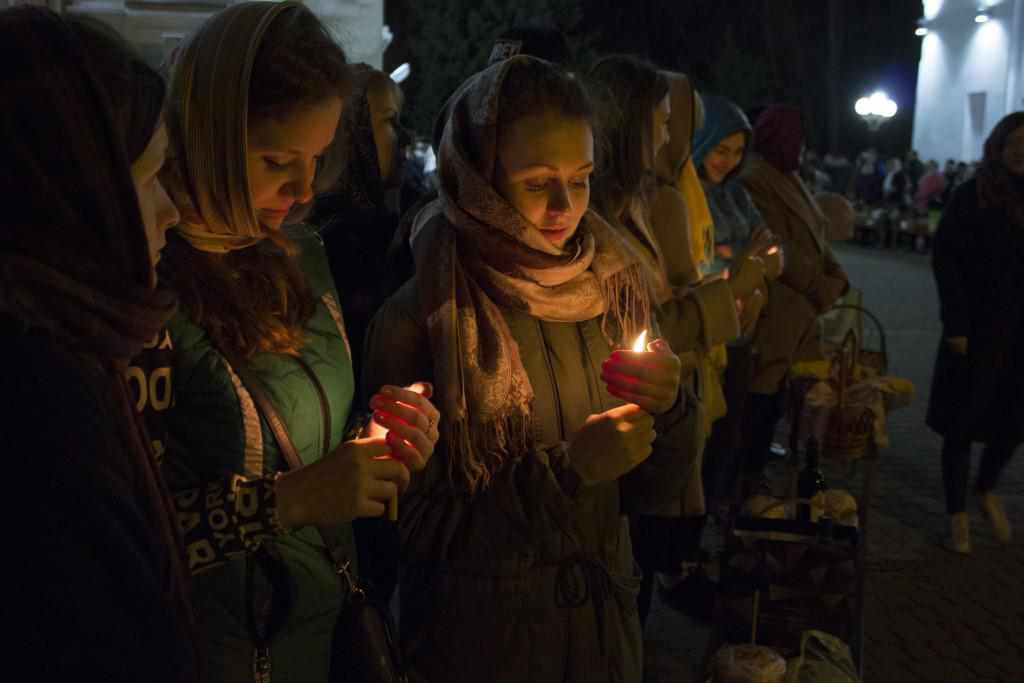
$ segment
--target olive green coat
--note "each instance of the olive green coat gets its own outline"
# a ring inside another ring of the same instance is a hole
[[[449,482],[447,458],[442,444],[399,505],[403,563],[401,571],[401,628],[403,649],[417,681],[504,682],[641,681],[642,636],[635,605],[640,576],[635,574],[626,513],[655,511],[662,504],[678,504],[699,450],[699,410],[690,395],[660,421],[661,432],[652,457],[624,477],[569,494],[559,481],[568,464],[566,444],[589,416],[620,404],[600,380],[601,364],[611,351],[597,319],[578,323],[548,322],[505,308],[504,313],[534,391],[532,414],[536,451],[500,470],[489,487],[471,497]],[[363,385],[404,384],[433,377],[430,345],[414,278],[381,308],[370,329]]]

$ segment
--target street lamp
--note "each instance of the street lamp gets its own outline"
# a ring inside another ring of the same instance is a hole
[[[877,91],[870,96],[858,99],[855,104],[855,112],[863,118],[872,131],[878,130],[881,125],[895,116],[898,110],[897,104],[883,91]]]

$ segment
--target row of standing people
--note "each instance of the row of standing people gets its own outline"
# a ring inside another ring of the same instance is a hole
[[[705,510],[699,471],[707,433],[725,442],[705,464],[717,482],[736,465],[738,427],[714,421],[728,411],[753,425],[750,449],[767,448],[790,361],[813,340],[814,317],[847,289],[846,279],[823,239],[824,216],[796,174],[802,135],[797,110],[771,107],[752,130],[728,103],[709,100],[706,123],[689,81],[630,58],[604,57],[586,75],[618,107],[593,105],[579,78],[547,62],[523,56],[504,59],[468,79],[449,100],[439,120],[439,197],[420,206],[407,227],[414,275],[375,312],[376,281],[362,279],[385,247],[374,226],[397,131],[395,92],[353,69],[311,12],[290,2],[239,4],[213,17],[191,38],[173,66],[165,107],[163,82],[106,30],[31,8],[0,14],[4,50],[31,67],[4,80],[25,106],[4,113],[8,155],[25,173],[3,176],[5,194],[26,199],[3,223],[5,370],[13,383],[6,412],[27,415],[10,434],[11,453],[33,454],[22,500],[41,570],[25,565],[25,592],[26,656],[49,679],[75,672],[109,680],[251,680],[267,658],[274,681],[346,680],[345,662],[331,661],[332,632],[345,594],[316,527],[335,527],[346,553],[381,581],[400,581],[402,647],[415,680],[640,680],[642,644],[628,515],[647,530]],[[290,220],[319,194],[312,216],[332,227],[321,238],[343,244],[347,224],[365,233],[328,257],[318,230]],[[259,395],[269,396],[304,465],[291,471]],[[379,518],[400,493],[398,527],[371,525],[358,545],[353,520]],[[358,357],[344,321],[348,306],[368,329]],[[391,532],[397,533],[398,578],[385,561]],[[730,357],[739,370],[721,395],[721,365]],[[658,338],[645,349],[625,350],[643,330]],[[358,151],[334,158],[336,133]],[[755,149],[742,189],[734,170]],[[708,131],[694,160],[691,149],[696,128]],[[748,419],[734,403],[745,399],[754,407]],[[712,200],[702,211],[702,180]]]

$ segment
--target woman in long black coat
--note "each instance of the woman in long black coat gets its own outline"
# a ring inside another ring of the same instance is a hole
[[[965,183],[954,193],[939,225],[934,244],[933,267],[939,292],[943,332],[935,368],[927,420],[930,427],[944,436],[943,470],[947,511],[950,516],[951,534],[944,543],[948,549],[962,553],[970,552],[969,523],[966,508],[971,443],[979,441],[986,445],[976,485],[983,509],[1000,541],[1009,542],[1010,526],[999,498],[994,493],[1000,475],[1024,436],[1024,358],[1020,352],[1024,339],[1024,297],[1020,288],[1024,277],[1024,112],[1014,112],[999,122],[985,143],[983,161],[976,178]]]

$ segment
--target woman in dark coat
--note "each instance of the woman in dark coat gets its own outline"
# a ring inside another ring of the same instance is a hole
[[[151,681],[183,683],[196,680],[196,654],[186,572],[173,509],[125,379],[127,363],[155,336],[174,309],[174,294],[155,287],[154,265],[166,230],[178,218],[157,177],[167,140],[160,121],[165,86],[158,75],[104,30],[37,8],[21,7],[0,12],[0,90],[12,105],[0,108],[0,195],[8,199],[0,223],[0,412],[3,416],[4,454],[13,477],[5,503],[18,517],[9,541],[5,612],[16,632],[6,670],[31,672],[32,680]]]
[[[956,552],[970,553],[969,520],[966,510],[970,446],[975,440],[986,444],[976,486],[982,506],[1000,542],[1008,542],[1012,531],[995,488],[1008,460],[1024,438],[1024,408],[1020,398],[1024,385],[1024,364],[1019,349],[1024,340],[1024,299],[1020,295],[1020,283],[1024,277],[1024,112],[1014,112],[999,122],[984,145],[984,159],[976,178],[965,183],[953,195],[935,235],[933,266],[939,292],[943,331],[934,374],[927,421],[930,427],[944,436],[943,469],[947,512],[951,517],[951,533],[944,546]]]
[[[385,73],[362,64],[354,67],[353,91],[347,99],[336,140],[325,156],[323,173],[328,176],[339,175],[339,180],[327,191],[317,197],[308,221],[318,227],[325,244],[333,278],[340,296],[357,376],[367,327],[380,305],[405,282],[390,266],[388,250],[403,212],[419,198],[402,182],[404,140],[409,136],[399,124],[404,97],[397,84]]]

